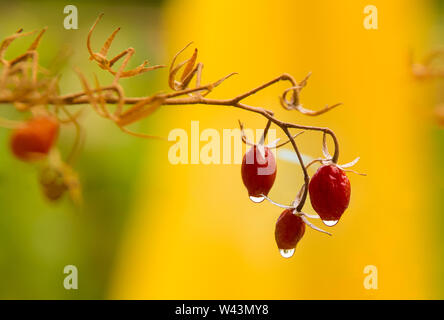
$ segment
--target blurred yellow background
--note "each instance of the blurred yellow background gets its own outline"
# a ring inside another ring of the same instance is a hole
[[[205,80],[215,79],[236,70],[240,75],[230,80],[212,94],[217,97],[231,97],[287,71],[301,80],[310,70],[314,73],[302,95],[302,102],[311,109],[342,101],[344,105],[325,115],[313,119],[281,109],[276,99],[286,86],[279,85],[251,98],[249,104],[273,108],[279,118],[309,125],[329,126],[338,134],[341,146],[340,164],[361,156],[357,169],[368,173],[368,177],[350,175],[352,186],[351,205],[338,225],[331,229],[333,238],[308,229],[293,258],[286,260],[280,257],[274,241],[274,224],[281,210],[267,203],[256,205],[250,202],[242,184],[239,165],[169,165],[164,149],[147,156],[165,158],[154,174],[151,165],[145,167],[146,186],[141,188],[137,209],[120,251],[120,260],[115,269],[111,298],[186,299],[252,299],[435,298],[437,292],[433,285],[436,263],[432,248],[436,245],[429,233],[435,222],[428,216],[429,204],[428,180],[431,174],[426,158],[430,150],[425,128],[429,117],[425,92],[420,96],[410,73],[408,58],[409,48],[425,48],[431,12],[425,1],[373,1],[379,12],[379,30],[366,30],[363,26],[365,1],[222,1],[169,1],[164,14],[164,23],[169,57],[191,40],[199,48],[200,58],[205,64],[204,72]],[[200,128],[235,128],[237,119],[242,119],[250,128],[261,128],[266,124],[260,117],[230,108],[205,106],[201,107],[166,107],[160,120],[168,127],[189,129],[190,120],[200,120]],[[278,176],[270,197],[282,203],[289,203],[303,181],[299,167],[281,161],[278,165]],[[304,153],[314,156],[320,155],[321,135],[309,132],[297,139]],[[365,265],[375,265],[378,269],[378,290],[366,290],[363,285]],[[146,193],[155,193],[155,197],[145,202]]]

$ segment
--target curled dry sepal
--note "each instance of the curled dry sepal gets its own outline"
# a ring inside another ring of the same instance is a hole
[[[440,78],[444,77],[444,49],[437,49],[432,51],[425,55],[421,62],[415,63],[411,62],[412,72],[414,76],[420,79]],[[409,60],[413,60],[411,56]]]
[[[421,80],[444,79],[444,49],[438,49],[430,52],[425,56],[421,62],[417,63],[411,63],[412,72],[415,78]],[[435,115],[437,121],[440,126],[444,126],[444,101],[438,101],[434,111]],[[442,80],[439,84],[442,86]],[[441,86],[440,90],[442,90]]]
[[[213,82],[202,83],[203,64],[198,61],[198,52],[196,48],[190,57],[181,62],[177,62],[181,54],[188,48],[189,44],[175,55],[169,68],[168,85],[171,91],[166,93],[161,92],[145,97],[127,97],[119,79],[136,76],[165,66],[159,65],[150,66],[146,60],[133,69],[126,69],[135,49],[127,48],[112,58],[108,58],[108,52],[120,28],[111,33],[99,51],[93,49],[93,33],[103,15],[99,16],[88,32],[86,45],[91,60],[114,77],[110,85],[102,86],[95,75],[93,86],[81,71],[75,70],[79,77],[83,90],[79,92],[61,95],[59,90],[57,73],[44,69],[39,65],[37,48],[46,28],[39,32],[31,45],[25,53],[11,60],[5,60],[5,53],[10,44],[17,38],[33,34],[37,32],[23,33],[21,29],[3,41],[0,46],[0,103],[12,105],[16,109],[27,114],[26,120],[18,121],[0,119],[0,126],[12,129],[11,149],[17,158],[29,162],[39,162],[39,181],[47,200],[58,200],[67,190],[76,204],[81,202],[80,183],[72,166],[83,142],[83,129],[79,122],[80,112],[71,113],[67,106],[89,104],[98,115],[113,122],[124,132],[138,137],[163,139],[154,135],[130,131],[127,126],[147,117],[163,106],[196,104],[234,107],[263,116],[268,121],[263,135],[257,146],[242,136],[242,140],[253,148],[246,155],[242,167],[242,177],[251,198],[257,202],[267,198],[276,176],[276,161],[270,149],[280,147],[288,143],[292,145],[302,169],[304,182],[296,198],[289,207],[276,204],[286,209],[276,225],[276,239],[283,255],[288,257],[304,233],[306,224],[314,229],[327,233],[312,224],[308,219],[317,217],[302,211],[310,190],[310,200],[317,203],[321,219],[326,213],[338,220],[348,204],[349,198],[348,180],[344,172],[357,161],[344,165],[338,165],[339,145],[336,135],[329,128],[308,126],[278,120],[271,110],[248,105],[242,102],[247,98],[279,82],[289,82],[289,86],[279,98],[282,106],[287,110],[295,110],[305,115],[316,116],[335,108],[339,103],[315,111],[304,107],[300,101],[300,92],[307,84],[310,73],[298,83],[290,74],[283,74],[248,91],[228,99],[214,99],[207,97],[214,89],[235,73],[230,73]],[[315,160],[323,165],[311,181],[306,168],[314,163],[305,165],[294,138],[303,131],[318,131],[324,134],[324,158]],[[66,126],[74,126],[76,133],[71,152],[66,157],[57,150],[58,131]],[[285,142],[275,141],[265,146],[265,138],[271,125],[278,126],[286,136]],[[338,186],[324,177],[332,176],[332,172],[343,180],[343,192],[330,192]],[[335,147],[333,155],[328,154],[325,141],[327,136],[331,137]],[[328,175],[322,174],[326,167],[330,167]],[[290,132],[294,129],[302,130],[295,135]],[[342,197],[340,205],[334,201]],[[115,66],[120,61],[120,67]]]

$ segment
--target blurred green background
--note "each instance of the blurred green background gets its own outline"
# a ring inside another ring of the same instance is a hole
[[[141,161],[146,164],[152,143],[126,135],[110,122],[96,116],[90,109],[86,108],[81,120],[86,128],[86,143],[74,169],[79,173],[83,189],[84,203],[83,208],[75,208],[66,196],[57,203],[50,203],[43,198],[37,179],[37,172],[34,166],[16,160],[9,151],[9,129],[0,129],[0,275],[0,299],[22,299],[104,298],[121,233],[132,209],[134,190],[139,182]],[[93,72],[97,74],[102,84],[109,84],[112,78],[87,59],[86,36],[90,26],[101,12],[107,13],[95,32],[93,41],[97,51],[117,24],[123,26],[115,44],[110,51],[110,55],[116,54],[130,46],[135,47],[136,53],[131,62],[132,68],[147,58],[153,64],[160,64],[163,59],[160,19],[161,1],[127,1],[114,4],[97,1],[75,1],[69,3],[77,6],[79,13],[79,30],[67,30],[63,29],[63,9],[68,3],[56,1],[1,1],[0,11],[9,16],[0,22],[0,37],[4,38],[22,27],[27,31],[49,26],[39,48],[41,66],[47,66],[61,49],[73,54],[63,67],[60,85],[63,94],[81,90],[80,84],[72,68],[77,67],[85,73],[91,83]],[[139,96],[148,94],[158,89],[159,72],[151,72],[134,79],[122,80],[127,95]],[[82,273],[78,283],[82,290],[65,290],[62,285],[64,277],[63,267],[74,263]],[[20,39],[11,46],[5,58],[13,57],[23,52],[33,39],[30,37]],[[65,126],[59,144],[64,150],[72,144],[74,132],[73,127]],[[141,132],[154,133],[159,127],[154,121],[146,120],[130,128]],[[22,115],[3,104],[0,108],[0,115],[11,119],[21,119]]]

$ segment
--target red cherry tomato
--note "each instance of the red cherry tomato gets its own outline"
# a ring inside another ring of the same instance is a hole
[[[320,167],[310,180],[309,187],[310,200],[313,208],[318,214],[327,226],[332,226],[339,220],[344,212],[347,208],[350,200],[351,188],[349,180],[345,173],[335,165],[325,165]]]
[[[29,120],[21,127],[14,129],[11,136],[10,144],[13,154],[18,158],[25,161],[29,161],[38,159],[48,154],[56,139],[58,134],[59,125],[56,119],[49,117],[36,117]]]
[[[264,199],[262,194],[267,196],[274,183],[276,176],[276,162],[273,154],[268,147],[264,147],[264,155],[260,154],[258,147],[255,145],[244,155],[241,170],[243,182],[248,191],[248,193],[251,199],[256,202],[260,202]]]
[[[293,209],[285,209],[279,217],[276,223],[275,234],[275,238],[278,248],[287,250],[295,248],[297,244],[303,236],[305,232],[305,224],[300,216],[293,214]]]

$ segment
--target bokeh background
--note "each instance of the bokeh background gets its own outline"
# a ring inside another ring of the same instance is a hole
[[[146,58],[153,64],[168,64],[176,52],[191,40],[199,49],[199,60],[205,63],[204,80],[211,81],[233,71],[240,73],[212,93],[215,98],[231,97],[287,71],[300,80],[310,71],[314,73],[302,95],[304,106],[315,109],[340,101],[345,105],[316,119],[283,110],[276,97],[287,87],[282,83],[248,100],[250,104],[270,108],[282,119],[308,125],[328,126],[337,133],[341,146],[340,164],[361,156],[356,169],[368,173],[367,177],[350,175],[353,199],[341,222],[332,229],[333,238],[308,229],[291,260],[281,258],[274,242],[274,224],[281,210],[268,203],[252,204],[242,184],[239,165],[171,165],[168,160],[169,144],[130,137],[86,107],[82,120],[87,130],[87,140],[75,168],[79,173],[84,191],[85,205],[81,208],[75,208],[67,198],[54,205],[43,198],[37,182],[35,168],[12,158],[8,148],[9,130],[0,129],[0,299],[330,299],[439,299],[444,297],[443,191],[444,130],[438,126],[432,110],[442,94],[443,82],[415,80],[411,74],[409,54],[419,61],[429,50],[442,46],[444,5],[442,1],[359,1],[207,1],[203,0],[135,1],[122,2],[80,1],[0,2],[0,9],[7,18],[0,21],[0,34],[2,38],[22,27],[28,30],[49,26],[40,48],[41,63],[44,67],[61,50],[72,54],[62,70],[61,87],[64,93],[80,90],[80,84],[72,68],[77,67],[91,78],[95,72],[103,84],[112,79],[89,60],[85,42],[88,29],[100,12],[106,13],[95,33],[93,43],[99,48],[113,28],[122,27],[110,52],[115,54],[130,46],[137,50],[132,62],[134,66]],[[174,127],[190,131],[190,120],[200,120],[200,130],[207,128],[223,129],[236,128],[239,118],[251,128],[261,128],[266,124],[262,118],[239,110],[206,106],[164,108],[131,129],[166,136]],[[293,198],[303,180],[299,166],[279,160],[278,176],[270,197],[284,204]],[[127,95],[140,96],[167,89],[167,70],[158,70],[122,81]],[[314,132],[297,138],[305,155],[319,156],[322,137]],[[63,8],[69,4],[75,4],[79,11],[79,30],[65,30]],[[76,265],[79,271],[79,290],[65,290],[63,268],[69,264]],[[374,4],[379,12],[379,30],[363,29],[364,6]],[[363,268],[369,264],[378,267],[378,290],[365,290]],[[21,39],[7,53],[11,57],[21,52],[32,39]],[[59,142],[62,149],[71,144],[73,132],[68,127]],[[22,116],[3,104],[0,116],[18,119]]]

